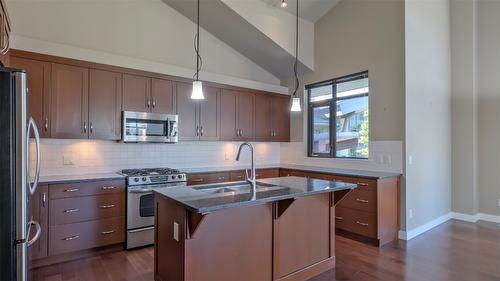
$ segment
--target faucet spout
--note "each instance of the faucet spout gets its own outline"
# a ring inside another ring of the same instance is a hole
[[[255,152],[253,146],[249,143],[245,142],[240,145],[236,158],[236,161],[239,161],[242,149],[246,146],[248,147],[251,153],[251,171],[249,175],[248,169],[245,169],[246,177],[246,181],[251,184],[252,200],[256,200],[256,183],[255,162]]]

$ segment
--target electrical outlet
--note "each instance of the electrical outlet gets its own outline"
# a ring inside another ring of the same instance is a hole
[[[409,209],[409,218],[412,219],[413,217],[413,209]]]
[[[384,163],[388,165],[390,165],[392,163],[392,159],[391,155],[384,155]]]
[[[68,165],[73,166],[74,164],[74,157],[71,155],[63,155],[63,165]]]
[[[500,197],[498,200],[498,205],[500,208]]]
[[[411,154],[408,158],[408,164],[411,165],[413,164],[413,158]]]

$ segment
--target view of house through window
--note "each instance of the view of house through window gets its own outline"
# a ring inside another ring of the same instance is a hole
[[[368,72],[365,72],[356,74],[310,85],[306,86],[308,94],[309,128],[309,157],[315,157],[363,158],[368,158],[369,154],[369,122],[368,97],[369,91]]]

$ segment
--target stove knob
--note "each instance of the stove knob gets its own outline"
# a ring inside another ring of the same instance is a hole
[[[139,182],[139,178],[134,178],[135,183],[136,182]]]
[[[176,177],[174,176],[170,177],[174,180]]]
[[[180,180],[183,176],[184,175],[178,175],[178,177]]]
[[[145,182],[147,180],[146,177],[142,177],[142,181]]]

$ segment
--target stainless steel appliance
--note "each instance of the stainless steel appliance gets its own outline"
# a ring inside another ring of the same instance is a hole
[[[153,190],[157,189],[168,188],[173,186],[186,185],[186,174],[174,169],[166,168],[157,168],[155,169],[136,169],[122,170],[122,174],[127,175],[127,231],[126,248],[129,249],[154,244],[154,197]]]
[[[146,142],[169,143],[174,143],[178,141],[178,130],[177,126],[178,120],[178,115],[160,114],[155,113],[139,112],[123,111],[122,118],[122,138],[123,142]]]
[[[41,233],[41,229],[39,223],[30,219],[28,204],[29,195],[35,193],[38,183],[40,168],[40,141],[37,127],[33,119],[27,114],[28,94],[25,71],[6,68],[0,68],[0,145],[1,149],[0,158],[0,263],[0,280],[28,280],[28,247],[38,239]],[[28,149],[30,141],[30,133],[34,131],[36,153],[34,163],[36,163],[34,177],[30,179],[30,162]]]

